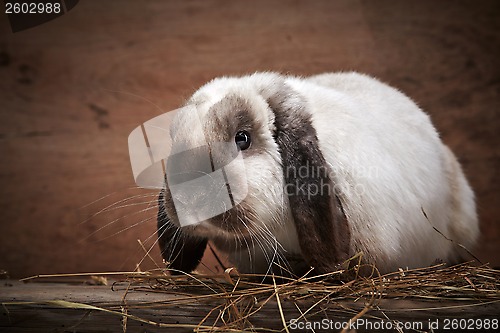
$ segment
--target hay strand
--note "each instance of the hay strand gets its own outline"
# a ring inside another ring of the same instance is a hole
[[[115,282],[112,287],[114,291],[123,291],[124,295],[119,304],[102,307],[59,300],[54,300],[46,303],[54,306],[104,312],[122,317],[123,332],[126,332],[127,321],[134,320],[142,323],[159,327],[179,327],[191,329],[196,332],[243,331],[289,332],[290,310],[298,311],[297,320],[309,321],[319,315],[327,315],[333,310],[344,313],[352,321],[371,315],[370,311],[378,309],[381,301],[387,299],[397,299],[430,301],[429,307],[415,308],[410,311],[424,311],[472,307],[500,302],[500,271],[485,265],[476,265],[472,263],[466,263],[446,268],[443,264],[424,268],[399,270],[391,273],[381,275],[373,268],[373,276],[368,277],[358,274],[362,265],[357,265],[349,271],[341,270],[318,276],[305,275],[295,279],[284,277],[272,276],[266,280],[264,276],[255,274],[239,274],[235,269],[228,269],[221,275],[206,275],[192,274],[170,275],[167,270],[154,270],[146,272],[120,272],[123,278]],[[133,313],[138,309],[155,309],[164,311],[167,316],[171,308],[185,308],[189,311],[202,306],[209,309],[203,316],[198,324],[174,324],[159,322],[138,316]],[[145,302],[127,302],[127,295],[132,292],[152,292],[166,294],[165,301]],[[86,277],[98,275],[113,276],[119,273],[94,273],[88,274],[39,275],[25,280],[74,276]],[[260,327],[255,324],[263,310],[266,316],[272,316],[277,319],[273,327]],[[361,309],[350,308],[350,304],[365,304]],[[436,306],[443,300],[448,302],[446,306]],[[384,309],[383,316],[392,311]],[[16,304],[5,302],[4,307]]]

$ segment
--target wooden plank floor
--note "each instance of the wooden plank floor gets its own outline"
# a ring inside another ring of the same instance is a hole
[[[68,309],[48,302],[56,300],[88,304],[120,312],[126,290],[124,283],[115,287],[113,291],[110,286],[97,286],[61,283],[25,283],[4,279],[0,288],[0,303],[4,303],[0,311],[0,332],[123,332],[122,319],[119,315],[83,309]],[[373,318],[387,318],[407,323],[422,322],[423,331],[429,331],[428,325],[438,323],[440,328],[444,327],[446,320],[462,319],[487,320],[500,319],[500,302],[478,305],[462,301],[434,301],[430,302],[405,299],[395,300],[385,299],[362,317],[373,323],[381,321]],[[186,325],[197,325],[219,302],[212,299],[207,302],[194,302],[166,310],[161,304],[186,296],[182,289],[176,294],[140,290],[142,291],[128,291],[126,298],[127,313],[161,324],[183,324],[185,327],[160,327],[127,319],[127,332],[192,332],[193,328]],[[359,300],[358,302],[348,301],[334,302],[321,306],[322,310],[308,320],[320,322],[326,320],[331,323],[328,327],[332,328],[351,319],[365,307],[365,301]],[[255,327],[263,327],[279,330],[283,328],[276,301],[272,299],[251,321]],[[294,304],[284,299],[281,302],[287,323],[294,318],[298,318],[300,313]],[[359,323],[357,332],[372,331],[368,325]],[[297,302],[302,312],[313,304],[310,302]],[[205,324],[213,323],[216,311]],[[305,331],[292,325],[290,331]],[[151,305],[154,301],[157,306],[139,307],[147,303]]]

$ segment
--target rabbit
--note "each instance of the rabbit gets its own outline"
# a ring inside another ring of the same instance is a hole
[[[354,72],[326,73],[308,77],[298,77],[270,72],[258,72],[247,76],[216,78],[203,86],[187,101],[196,111],[179,111],[170,129],[171,141],[188,149],[219,142],[230,143],[217,165],[222,166],[240,153],[245,165],[224,170],[228,180],[244,177],[244,195],[220,214],[183,227],[179,221],[179,210],[172,195],[167,172],[165,186],[159,195],[158,234],[163,257],[174,271],[190,272],[197,267],[209,241],[226,254],[240,272],[265,274],[289,272],[299,275],[311,268],[318,274],[332,272],[354,255],[361,254],[363,264],[375,266],[382,274],[402,268],[426,267],[437,261],[453,264],[464,259],[463,247],[470,248],[477,242],[479,231],[474,195],[455,156],[441,140],[428,115],[403,93],[370,76]],[[203,192],[200,196],[210,196],[214,189]],[[192,165],[194,153],[185,156]],[[195,121],[201,124],[193,131]]]

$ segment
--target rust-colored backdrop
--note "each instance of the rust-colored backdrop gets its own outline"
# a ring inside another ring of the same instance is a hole
[[[306,75],[328,71],[355,70],[371,74],[399,88],[413,98],[429,113],[444,139],[457,154],[476,192],[483,236],[477,255],[483,260],[499,265],[500,237],[499,163],[500,103],[500,12],[498,1],[376,1],[239,1],[217,0],[177,1],[83,1],[62,17],[31,29],[13,34],[3,13],[0,18],[0,267],[15,277],[46,273],[128,270],[153,268],[159,262],[159,250],[153,246],[150,257],[144,256],[155,240],[155,193],[134,188],[128,156],[127,137],[130,131],[144,121],[176,107],[200,85],[216,76],[267,70]]]

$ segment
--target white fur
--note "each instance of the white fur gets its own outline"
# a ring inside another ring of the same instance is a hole
[[[335,175],[335,181],[342,191],[341,199],[351,228],[354,251],[363,251],[367,259],[383,271],[393,270],[399,267],[416,267],[428,265],[437,259],[445,260],[454,259],[457,246],[435,231],[433,227],[455,242],[468,246],[474,245],[479,233],[473,193],[451,152],[442,143],[428,116],[410,99],[398,91],[370,77],[355,73],[321,74],[305,80],[291,79],[287,82],[307,98],[322,150]],[[454,183],[461,184],[454,188]]]
[[[443,236],[468,247],[476,242],[479,232],[474,196],[454,155],[441,141],[427,114],[402,93],[371,77],[355,73],[321,74],[307,78],[285,77],[286,84],[303,97],[317,133],[321,150],[332,171],[333,181],[341,191],[339,196],[345,212],[351,233],[352,254],[363,251],[365,261],[376,264],[382,273],[402,267],[419,267],[429,265],[437,259],[446,260],[455,258],[458,246]],[[261,133],[266,139],[267,154],[245,161],[251,196],[247,203],[255,209],[258,218],[253,222],[260,223],[273,232],[278,243],[289,253],[300,252],[296,233],[283,189],[282,167],[276,144],[272,140],[273,114],[258,91],[277,84],[277,75],[272,73],[257,73],[246,77],[217,79],[200,88],[190,100],[204,114],[213,105],[230,93],[244,97],[258,110],[268,127]],[[244,252],[233,254],[233,260],[238,261],[243,271],[254,270],[267,265],[265,255],[258,248],[256,253]]]

